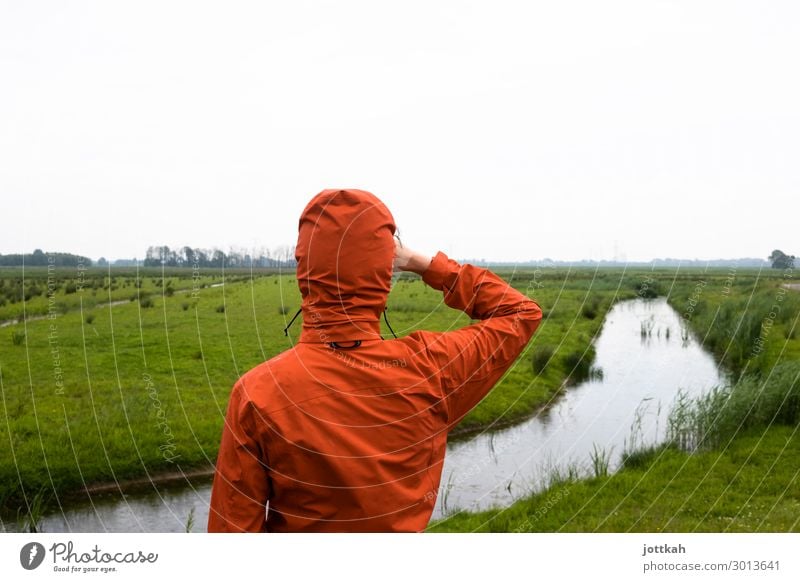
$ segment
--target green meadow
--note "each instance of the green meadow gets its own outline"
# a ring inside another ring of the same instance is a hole
[[[165,473],[209,469],[215,460],[229,391],[240,374],[291,346],[301,330],[299,318],[285,338],[283,328],[301,304],[294,274],[266,271],[83,269],[0,269],[0,419],[0,508],[7,513],[17,513],[34,498],[48,505],[95,484],[158,476]],[[499,384],[455,429],[453,438],[466,438],[469,433],[520,421],[553,402],[560,393],[592,373],[593,343],[608,310],[617,300],[664,295],[725,367],[739,377],[756,377],[800,356],[796,327],[800,293],[785,291],[786,273],[779,271],[686,270],[552,269],[498,270],[513,286],[539,302],[545,316],[533,340]],[[769,440],[752,441],[761,427],[778,441],[796,418],[784,422],[756,424],[731,438],[731,447],[709,446],[693,453],[669,446],[601,480],[633,479],[637,471],[646,473],[652,487],[667,487],[653,477],[668,475],[671,465],[684,461],[698,472],[715,453],[735,465],[745,447],[755,447],[761,460],[773,453]],[[416,275],[404,274],[396,279],[388,303],[389,320],[398,336],[419,329],[446,331],[470,324],[468,317],[443,305],[441,294],[426,287]],[[570,507],[580,498],[591,499],[596,482],[554,482],[553,489],[494,515],[458,515],[432,526],[433,530],[518,529],[561,487],[570,487]],[[623,527],[624,513],[599,525],[577,519],[573,529],[656,528],[652,520]],[[624,494],[627,484],[602,486],[603,495]],[[532,529],[551,530],[549,521],[535,520]],[[786,529],[787,522],[769,521],[765,527]],[[653,464],[665,463],[659,473]],[[686,528],[673,522],[666,527]]]

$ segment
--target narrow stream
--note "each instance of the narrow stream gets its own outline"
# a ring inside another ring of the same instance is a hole
[[[543,488],[554,470],[565,472],[570,465],[579,467],[583,475],[591,475],[591,454],[595,448],[609,453],[609,471],[617,469],[626,446],[642,447],[663,441],[668,412],[679,390],[695,395],[726,381],[713,358],[690,332],[683,336],[681,318],[663,298],[648,300],[639,299],[620,302],[612,308],[596,341],[595,367],[602,371],[602,377],[596,376],[570,389],[551,407],[525,422],[502,431],[484,434],[467,441],[454,443],[448,448],[434,520],[460,509],[475,511],[510,504],[520,497]]]
[[[620,302],[606,316],[603,329],[597,339],[595,365],[602,373],[566,391],[553,406],[522,423],[501,431],[482,434],[468,440],[451,443],[448,447],[439,495],[433,518],[438,519],[458,509],[475,510],[507,505],[526,494],[544,487],[552,471],[578,465],[583,474],[590,475],[590,457],[594,446],[610,453],[610,471],[617,468],[626,445],[651,445],[664,439],[667,412],[680,388],[692,396],[725,381],[711,355],[703,349],[693,335],[683,336],[680,317],[662,298],[650,300],[637,299]],[[45,532],[178,532],[185,531],[190,514],[193,518],[193,531],[205,531],[211,480],[205,479],[178,487],[167,486],[141,493],[92,496],[92,501],[68,507],[43,519],[40,525]]]

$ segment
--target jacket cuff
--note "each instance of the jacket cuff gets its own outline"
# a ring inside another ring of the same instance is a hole
[[[443,290],[445,278],[451,273],[452,269],[450,264],[455,262],[451,260],[440,250],[433,258],[430,264],[422,276],[424,282],[431,287],[437,290]]]

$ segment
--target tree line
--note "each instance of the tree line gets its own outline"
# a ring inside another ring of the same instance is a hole
[[[45,266],[52,265],[56,267],[76,267],[79,265],[86,267],[92,266],[92,260],[86,257],[69,253],[53,252],[44,253],[41,249],[35,249],[33,253],[0,255],[0,266]]]
[[[273,267],[287,268],[296,266],[294,246],[278,246],[273,249],[263,248],[252,251],[231,248],[227,253],[219,249],[207,249],[185,246],[178,249],[172,249],[168,246],[148,246],[143,264],[147,267],[161,266],[199,268]],[[70,253],[58,252],[44,252],[37,248],[33,253],[0,255],[0,267],[38,266],[73,267],[81,266],[88,267],[95,263],[87,257]],[[794,268],[796,257],[775,249],[768,258],[774,269]],[[117,260],[113,264],[135,265],[138,261],[133,260]],[[97,266],[108,266],[108,261],[102,258],[97,261]]]
[[[294,254],[295,246],[280,246],[273,249],[262,248],[252,252],[233,248],[226,253],[219,249],[212,249],[194,248],[187,246],[177,249],[172,249],[168,246],[148,246],[143,265],[147,267],[158,266],[200,268],[207,267],[215,268],[260,267],[292,267],[296,265]]]

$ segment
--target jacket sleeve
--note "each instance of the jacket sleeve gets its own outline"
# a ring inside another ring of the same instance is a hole
[[[542,312],[538,304],[513,288],[498,276],[488,270],[467,264],[461,265],[439,251],[423,275],[423,281],[433,288],[442,291],[446,305],[464,312],[471,318],[483,320],[452,332],[425,334],[428,350],[441,371],[441,379],[448,416],[448,425],[451,429],[474,407],[479,403],[510,367],[527,344],[541,321]]]
[[[247,398],[241,379],[234,387],[230,396],[212,488],[208,525],[208,532],[266,532],[266,506],[270,492],[265,456],[259,443],[256,420],[257,412]]]

